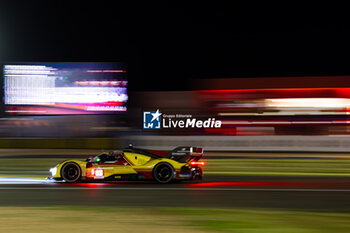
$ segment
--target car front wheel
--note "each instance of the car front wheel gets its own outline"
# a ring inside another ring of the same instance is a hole
[[[61,177],[67,182],[71,183],[79,181],[81,177],[81,170],[78,164],[71,162],[67,162],[69,163],[64,164],[61,170]]]

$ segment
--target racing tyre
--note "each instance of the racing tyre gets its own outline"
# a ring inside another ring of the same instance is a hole
[[[173,181],[175,175],[174,173],[174,169],[170,164],[166,163],[161,163],[157,165],[156,166],[153,171],[153,176],[156,181],[160,183],[168,183],[172,181]]]
[[[61,169],[61,177],[67,182],[71,183],[79,181],[81,177],[81,170],[78,164],[71,162],[67,162],[69,163],[64,164],[62,168]]]
[[[193,180],[202,180],[202,175],[200,174],[196,174],[193,178]]]

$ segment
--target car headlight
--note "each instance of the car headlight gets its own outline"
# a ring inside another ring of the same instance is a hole
[[[57,170],[57,166],[55,167],[50,169],[51,174],[52,176],[56,176]]]

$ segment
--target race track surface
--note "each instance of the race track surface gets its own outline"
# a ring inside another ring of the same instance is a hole
[[[41,180],[22,178],[0,178],[0,206],[35,206],[58,205],[120,206],[133,206],[144,207],[148,206],[167,207],[189,207],[212,208],[263,208],[296,209],[327,211],[339,211],[350,212],[350,177],[337,178],[283,177],[255,177],[211,176],[200,182],[185,182],[178,184],[169,184],[163,185],[152,182],[122,182],[100,183],[83,183],[73,184],[48,182]]]
[[[283,176],[208,176],[199,182],[185,182],[178,184],[169,184],[163,185],[152,182],[122,182],[100,183],[85,183],[71,184],[50,182],[33,178],[14,178],[0,177],[0,206],[48,206],[57,205],[98,206],[145,207],[149,206],[162,207],[188,207],[211,208],[267,208],[350,212],[350,177],[321,176],[317,177]],[[2,149],[0,155],[0,159],[25,158],[80,158],[99,153],[101,151],[61,150],[8,150]],[[283,158],[287,157],[328,158],[350,156],[346,154],[301,154],[295,153],[293,154],[273,154],[273,157]],[[232,154],[208,155],[214,158],[240,157],[241,153]],[[271,157],[271,154],[257,153],[244,154],[246,157]]]

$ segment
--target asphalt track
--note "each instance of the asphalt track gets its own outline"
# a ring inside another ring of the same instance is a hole
[[[265,208],[288,209],[350,212],[350,177],[283,177],[225,176],[206,176],[202,182],[185,182],[178,184],[161,185],[153,182],[134,182],[88,183],[71,184],[47,182],[42,180],[23,178],[12,178],[0,177],[0,206],[45,206],[60,205],[95,206],[146,207],[150,206],[161,207],[188,207],[211,208]],[[81,158],[82,154],[89,155],[95,155],[97,151],[79,151],[65,150],[61,151],[31,150],[1,150],[0,158],[60,158],[73,157]],[[307,158],[326,156],[331,155],[307,154]],[[304,154],[292,154],[285,157],[305,157]],[[223,153],[223,158],[230,157]],[[260,156],[255,153],[251,157]],[[240,156],[239,152],[234,157]],[[214,158],[220,158],[215,154]],[[262,153],[261,157],[267,156]],[[341,154],[336,156],[345,156]]]
[[[350,212],[350,178],[318,178],[302,177],[298,178],[292,177],[215,177],[211,176],[200,182],[191,182],[163,185],[152,182],[121,182],[99,183],[83,183],[73,184],[48,182],[41,180],[22,178],[0,178],[0,206],[45,206],[60,205],[97,206],[146,207],[150,206],[163,207],[189,207],[212,208],[268,208]]]

